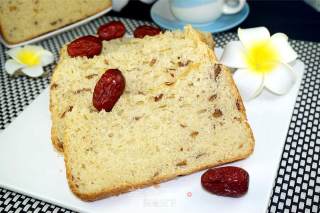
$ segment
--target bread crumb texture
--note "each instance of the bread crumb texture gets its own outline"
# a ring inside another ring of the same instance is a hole
[[[71,58],[67,55],[65,47],[61,52],[61,58],[52,78],[50,104],[53,124],[52,128],[53,140],[63,146],[69,184],[73,192],[83,200],[94,200],[150,185],[217,165],[245,158],[253,151],[254,141],[251,130],[248,124],[241,99],[228,70],[217,62],[212,49],[213,39],[188,27],[184,31],[166,32],[154,37],[147,36],[143,39],[130,39],[124,38],[105,42],[102,54],[91,59],[81,57]],[[92,106],[92,94],[96,83],[104,72],[111,68],[118,68],[126,78],[126,90],[110,112],[98,111]]]

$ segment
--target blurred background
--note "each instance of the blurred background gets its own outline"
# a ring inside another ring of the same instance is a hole
[[[266,26],[272,34],[276,32],[285,32],[291,39],[311,41],[320,41],[320,0],[247,0],[250,7],[250,12],[247,18],[239,27],[245,28],[259,26]],[[151,4],[145,4],[137,0],[131,0],[126,7],[125,7],[119,12],[112,11],[107,15],[114,16],[125,17],[135,19],[139,19],[149,21],[151,21],[150,12]],[[236,31],[237,27],[236,27],[228,31]]]

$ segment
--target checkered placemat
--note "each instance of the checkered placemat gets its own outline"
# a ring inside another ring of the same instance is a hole
[[[320,133],[319,128],[320,106],[320,96],[319,92],[320,84],[320,43],[316,43],[300,41],[291,41],[292,45],[299,55],[301,60],[306,64],[306,70],[296,102],[279,167],[272,195],[269,202],[268,212],[316,212],[320,211],[319,203],[320,189],[320,166],[319,162],[320,146]],[[10,77],[4,70],[4,63],[8,58],[5,53],[6,48],[0,44],[0,91],[0,132],[2,130],[18,116],[20,112],[36,98],[41,92],[49,84],[52,71],[56,64],[49,65],[45,68],[47,75],[40,78],[33,79],[26,77]],[[102,24],[112,20],[121,20],[126,26],[129,33],[137,26],[148,23],[141,21],[104,16],[82,26],[37,43],[53,52],[57,63],[59,53],[59,49],[67,42],[81,35],[91,34],[95,34],[97,28]],[[0,189],[0,212],[69,212],[71,211],[6,189]],[[231,40],[237,40],[236,34],[232,33],[220,33],[214,36],[218,46],[222,47]]]

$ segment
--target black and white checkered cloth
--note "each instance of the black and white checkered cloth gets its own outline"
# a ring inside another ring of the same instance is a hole
[[[319,161],[320,149],[320,133],[319,128],[320,106],[320,43],[307,42],[301,41],[291,41],[292,45],[299,55],[301,60],[306,64],[306,70],[295,105],[281,160],[279,163],[278,174],[275,180],[273,191],[268,207],[265,207],[268,212],[320,212],[320,165]],[[40,78],[34,79],[26,77],[10,77],[4,70],[4,64],[8,57],[5,53],[6,48],[0,44],[0,131],[4,129],[10,123],[22,112],[24,108],[32,102],[50,82],[51,74],[55,64],[50,65],[45,68],[47,75]],[[0,212],[71,212],[71,211],[9,190],[0,188]],[[120,20],[118,18],[112,17],[106,15],[79,27],[40,42],[38,44],[53,52],[57,63],[59,51],[63,44],[79,36],[89,34],[95,34],[97,28],[102,24],[112,20]],[[227,42],[238,39],[235,33],[220,33],[214,36],[218,46],[223,47]],[[136,26],[143,24],[152,24],[141,21],[120,18],[130,34]]]

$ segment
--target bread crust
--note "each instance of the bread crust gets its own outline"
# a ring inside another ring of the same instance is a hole
[[[231,92],[235,98],[235,104],[239,105],[238,109],[241,113],[241,120],[245,122],[247,132],[250,137],[248,140],[249,148],[242,154],[237,156],[230,159],[224,159],[220,161],[205,163],[195,168],[191,168],[172,175],[162,176],[157,177],[157,178],[142,182],[131,185],[126,185],[111,189],[104,189],[98,192],[85,194],[80,192],[76,186],[75,182],[73,180],[72,172],[70,166],[70,156],[68,155],[70,147],[68,142],[69,138],[64,134],[64,150],[66,170],[66,174],[69,186],[72,192],[78,197],[82,200],[87,201],[93,201],[115,195],[117,195],[137,189],[146,187],[163,182],[176,178],[176,177],[186,175],[199,171],[239,160],[247,158],[254,150],[254,137],[251,129],[247,121],[245,110],[242,99],[229,71],[224,66],[222,70],[227,77],[227,78],[231,86]],[[216,59],[213,50],[208,48],[208,54],[212,62],[216,63]],[[204,42],[204,39],[199,36],[201,34],[192,33],[192,37],[199,42]]]
[[[0,23],[0,33],[2,36],[5,42],[11,45],[12,45],[27,41],[32,39],[46,34],[54,31],[61,28],[66,27],[79,21],[87,18],[103,11],[107,9],[112,7],[112,2],[110,1],[107,6],[103,7],[105,8],[98,9],[94,12],[92,13],[82,17],[82,18],[74,20],[73,22],[67,23],[55,29],[45,31],[41,33],[34,33],[33,35],[21,40],[14,40],[10,39],[9,35],[2,29],[1,28],[1,21]],[[1,20],[1,17],[0,19]]]
[[[52,143],[54,147],[58,152],[63,153],[63,143],[61,142],[60,141],[57,136],[56,130],[55,128],[51,128],[51,137]]]

